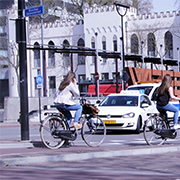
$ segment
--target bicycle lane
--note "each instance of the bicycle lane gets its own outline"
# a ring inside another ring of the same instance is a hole
[[[180,151],[180,146],[175,146],[165,145],[157,147],[151,147],[146,145],[142,146],[128,146],[124,147],[120,146],[103,146],[103,145],[99,147],[93,148],[86,145],[76,145],[65,147],[63,147],[59,149],[51,150],[47,148],[43,145],[41,141],[20,142],[14,141],[15,142],[11,142],[11,147],[9,147],[7,143],[4,142],[4,144],[1,143],[0,147],[1,155],[0,154],[1,160],[1,166],[8,164],[14,165],[40,162],[61,161],[69,161],[73,160],[73,161],[86,159],[97,158],[101,158],[121,156],[128,156],[148,154],[153,154],[171,152],[176,152]]]

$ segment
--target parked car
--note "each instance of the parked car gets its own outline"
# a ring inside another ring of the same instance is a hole
[[[149,98],[146,94],[143,93],[143,94],[139,91],[135,90],[130,91],[122,90],[121,93],[117,94],[111,94],[106,97],[98,106],[99,111],[100,109],[99,115],[101,119],[105,122],[107,130],[132,130],[136,132],[136,133],[140,133],[140,129],[144,126],[144,122],[147,118],[147,114],[148,112],[152,112],[154,111],[154,107]]]

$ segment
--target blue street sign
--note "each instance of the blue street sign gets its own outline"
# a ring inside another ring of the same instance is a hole
[[[44,5],[41,6],[40,6],[29,8],[24,10],[24,13],[25,17],[33,16],[37,15],[44,14]]]
[[[43,77],[40,75],[39,74],[36,78],[36,83],[40,85],[41,84],[43,83]]]

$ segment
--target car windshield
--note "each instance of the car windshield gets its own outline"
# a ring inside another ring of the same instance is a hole
[[[128,87],[127,90],[138,90],[147,95],[149,95],[153,87],[154,86],[141,86],[137,87]]]
[[[138,96],[109,96],[107,97],[101,102],[99,106],[138,106]]]

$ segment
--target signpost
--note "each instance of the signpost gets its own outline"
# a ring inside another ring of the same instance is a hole
[[[96,81],[97,87],[96,85],[97,91],[96,89],[98,99],[99,101],[99,74],[100,73],[96,72],[94,77]]]
[[[24,10],[24,16],[26,17],[33,16],[37,15],[44,14],[44,6],[42,6],[44,5],[30,8]]]
[[[37,88],[38,88],[39,102],[39,120],[41,124],[41,103],[40,94],[42,86],[43,81],[43,77],[40,75],[39,74],[36,78]]]
[[[94,77],[95,77],[96,82],[98,79],[99,81],[99,74],[100,73],[96,72]]]
[[[25,9],[25,0],[18,0],[18,17],[16,20],[16,27],[18,31],[16,32],[18,36],[16,36],[17,40],[19,53],[20,77],[20,102],[21,122],[21,140],[29,140],[29,125],[28,106],[28,92],[27,83],[28,85],[27,78],[27,61],[26,42],[26,22],[25,17],[37,15],[42,14],[44,14],[44,6],[35,7],[27,9]]]

